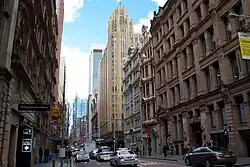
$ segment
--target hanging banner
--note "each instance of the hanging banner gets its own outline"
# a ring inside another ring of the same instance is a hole
[[[242,58],[243,59],[245,59],[250,60],[250,33],[240,32],[238,32],[238,35],[240,47]]]
[[[62,108],[52,108],[50,111],[50,124],[53,125],[58,125],[63,123],[64,119],[64,109]]]

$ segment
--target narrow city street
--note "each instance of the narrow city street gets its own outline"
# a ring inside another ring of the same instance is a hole
[[[139,159],[139,162],[138,167],[182,167],[186,166],[181,162],[177,161],[171,161],[159,160],[143,159]],[[110,163],[108,162],[98,162],[94,160],[89,161],[91,162],[75,163],[75,167],[99,167],[97,166],[104,167],[110,167]]]

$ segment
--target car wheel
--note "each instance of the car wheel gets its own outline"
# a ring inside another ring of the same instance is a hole
[[[205,160],[205,167],[212,167],[212,165],[210,161],[209,160]]]
[[[115,166],[118,167],[119,167],[119,166],[117,162],[115,162]]]
[[[187,166],[191,166],[190,160],[187,158],[185,159],[185,163]]]
[[[111,159],[110,161],[110,166],[113,166]]]
[[[234,165],[230,164],[226,164],[226,167],[232,167]]]

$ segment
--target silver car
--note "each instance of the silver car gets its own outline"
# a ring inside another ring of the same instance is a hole
[[[78,151],[76,155],[75,160],[76,164],[78,162],[89,162],[90,160],[89,154],[85,151],[83,149],[82,151]]]
[[[137,167],[138,163],[138,158],[136,154],[132,151],[128,150],[119,150],[117,151],[116,151],[110,161],[110,166],[124,166],[131,165],[135,167]]]

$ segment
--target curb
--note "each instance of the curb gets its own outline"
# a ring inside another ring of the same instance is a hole
[[[250,164],[235,164],[234,167],[241,167],[246,166],[250,166]]]
[[[138,158],[152,159],[162,160],[171,161],[179,161],[177,159],[169,158],[162,158],[158,157],[160,158],[156,157],[147,157],[141,156]]]

